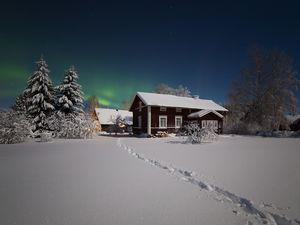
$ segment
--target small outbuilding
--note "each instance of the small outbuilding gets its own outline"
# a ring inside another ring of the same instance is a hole
[[[133,116],[132,112],[125,110],[114,109],[104,108],[95,108],[95,111],[98,119],[101,125],[101,130],[104,131],[108,131],[109,127],[115,124],[116,118],[120,117],[125,123],[127,127],[125,128],[128,129],[126,130],[131,129],[132,125]]]
[[[289,125],[291,130],[294,131],[299,131],[300,129],[300,115],[297,115],[293,117],[293,119],[288,120],[290,121],[290,125]]]
[[[213,126],[216,132],[222,133],[223,129],[223,118],[228,110],[211,100],[201,99],[197,96],[191,97],[185,97],[163,94],[141,92],[137,92],[132,102],[129,111],[133,112],[133,133],[138,134],[140,133],[155,134],[162,131],[170,133],[175,132],[182,127],[185,122],[194,121],[199,123],[200,127]]]

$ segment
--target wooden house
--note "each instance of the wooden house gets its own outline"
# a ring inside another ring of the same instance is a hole
[[[228,110],[212,101],[212,100],[199,99],[199,97],[181,97],[172,95],[140,92],[137,92],[132,102],[129,111],[133,112],[133,132],[136,134],[144,133],[151,134],[155,134],[160,131],[164,131],[170,133],[176,132],[177,130],[181,128],[184,123],[190,121],[197,121],[201,127],[204,127],[212,125],[217,133],[222,133],[223,127],[223,120],[224,116]]]
[[[291,120],[290,121],[290,126],[289,124],[291,131],[299,131],[300,129],[300,115],[297,115],[293,117],[295,119]]]
[[[114,124],[117,117],[120,116],[122,120],[126,123],[127,127],[125,128],[129,129],[127,128],[131,129],[132,123],[132,112],[125,110],[114,109],[102,108],[95,108],[95,112],[99,121],[101,125],[101,130],[104,131],[108,131],[109,127],[113,125]]]

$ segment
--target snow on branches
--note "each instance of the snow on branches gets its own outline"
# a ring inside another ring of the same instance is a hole
[[[155,92],[161,94],[168,94],[177,96],[186,97],[192,97],[191,92],[188,88],[183,86],[184,85],[180,85],[176,88],[171,87],[165,84],[161,83],[156,88]]]
[[[81,139],[82,138],[92,138],[94,130],[94,125],[92,121],[89,116],[84,113],[81,113],[77,115],[67,114],[61,112],[57,112],[47,119],[49,124],[50,124],[49,129],[53,132],[55,137],[60,138],[76,139],[77,138]]]
[[[108,131],[110,133],[115,133],[116,136],[117,134],[118,133],[124,133],[124,132],[126,129],[128,125],[126,121],[121,115],[117,115],[116,117],[111,117],[111,121],[113,124],[109,126]]]
[[[193,143],[212,142],[217,140],[218,136],[212,127],[200,128],[200,127],[197,122],[191,122],[184,126],[185,133],[187,136],[187,140],[185,140],[189,143]]]
[[[37,63],[37,68],[27,82],[27,87],[23,93],[17,97],[15,103],[12,107],[12,111],[8,112],[1,112],[0,131],[0,143],[16,143],[24,141],[27,136],[40,138],[41,141],[50,141],[52,137],[65,138],[91,138],[95,129],[90,117],[83,112],[83,93],[80,86],[77,82],[78,76],[74,66],[71,66],[66,72],[62,83],[58,86],[54,88],[49,76],[49,70],[46,61],[41,57]]]
[[[14,111],[0,111],[0,144],[12,144],[24,142],[27,137],[31,135],[30,128],[29,129],[30,126],[24,114],[19,113]]]
[[[232,133],[243,133],[254,134],[261,131],[268,131],[288,129],[288,122],[285,115],[294,115],[297,110],[297,104],[296,91],[300,84],[300,80],[297,78],[297,74],[294,68],[293,61],[289,55],[282,51],[276,50],[267,51],[263,49],[255,47],[250,49],[248,59],[240,73],[240,77],[233,82],[229,94],[229,102],[227,106],[229,110],[225,123],[225,131]]]
[[[58,94],[57,99],[57,104],[58,110],[66,114],[71,114],[76,115],[83,112],[83,93],[81,90],[81,86],[77,83],[78,77],[77,73],[74,66],[71,66],[65,73],[64,79],[61,85],[58,86],[57,89]]]
[[[48,70],[48,66],[45,61],[41,56],[40,61],[36,62],[37,66],[37,70],[33,74],[28,81],[28,85],[24,93],[26,97],[26,111],[32,120],[33,130],[38,133],[44,131],[42,130],[47,130],[46,117],[51,114],[54,109],[53,85],[48,75],[50,71]]]
[[[11,108],[15,111],[21,113],[25,113],[26,111],[26,98],[24,94],[20,94],[22,95],[17,96],[14,104]]]

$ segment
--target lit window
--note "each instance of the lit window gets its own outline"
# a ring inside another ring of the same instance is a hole
[[[182,112],[182,109],[180,108],[176,108],[176,112]]]
[[[166,107],[160,107],[160,111],[166,112]]]
[[[159,128],[167,128],[167,116],[159,116]]]
[[[182,116],[175,116],[175,128],[181,128],[182,124]]]

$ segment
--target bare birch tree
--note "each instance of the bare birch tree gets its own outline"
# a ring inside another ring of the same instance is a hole
[[[165,84],[162,83],[156,86],[155,92],[161,94],[168,94],[177,96],[188,97],[192,97],[191,92],[188,88],[182,85],[180,85],[176,88],[173,88]]]
[[[285,53],[279,50],[274,50],[267,52],[259,48],[254,48],[250,50],[249,55],[248,62],[244,68],[242,68],[239,79],[233,82],[229,97],[229,104],[232,110],[231,115],[240,118],[232,118],[238,121],[242,121],[248,124],[258,124],[262,129],[267,130],[279,129],[279,127],[285,120],[285,114],[294,114],[296,111],[297,100],[294,93],[297,89],[300,81],[296,78],[296,73],[293,67],[292,59]]]

